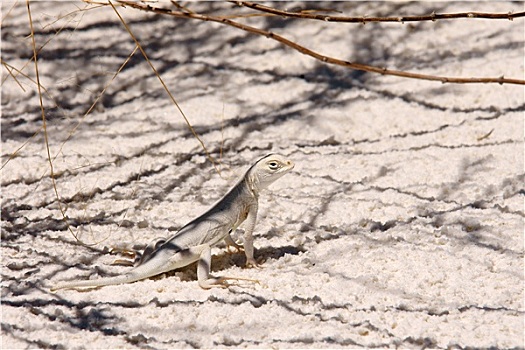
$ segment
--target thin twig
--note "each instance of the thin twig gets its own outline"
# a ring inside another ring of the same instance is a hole
[[[284,10],[280,10],[275,8],[247,1],[243,1],[227,0],[230,2],[242,7],[245,7],[279,16],[286,17],[319,20],[329,22],[359,23],[378,22],[402,22],[433,21],[447,19],[471,18],[488,19],[502,19],[513,20],[514,18],[525,17],[525,12],[510,13],[496,13],[474,12],[446,13],[434,13],[427,15],[405,16],[376,17],[358,16],[341,16],[323,15],[304,12],[296,12]]]
[[[21,75],[27,79],[34,84],[39,86],[45,93],[48,98],[53,101],[54,107],[62,111],[62,109],[56,101],[52,94],[48,91],[46,87],[41,84],[39,84],[32,78],[17,68],[13,66],[2,60],[0,60],[5,69],[11,74],[12,78],[16,81],[23,91],[26,91],[18,80],[17,75]],[[8,159],[4,162],[0,168],[1,171],[11,160],[15,158],[22,149],[44,129],[41,126],[35,133],[18,148],[10,154]],[[30,62],[33,60],[32,58],[26,62]],[[14,71],[18,74],[13,74],[12,71]],[[56,156],[52,159],[55,160]]]
[[[16,70],[16,69],[8,64],[2,59],[0,59],[1,64],[4,65],[5,68],[14,81],[15,81],[23,92],[26,92],[25,88],[23,86],[20,82],[15,74],[13,74],[13,70],[17,71]],[[6,78],[7,80],[7,77]]]
[[[55,37],[61,33],[65,28],[73,19],[71,19],[62,25],[59,29],[55,30],[55,34],[54,37],[51,37],[40,46],[37,51],[37,55],[39,55],[46,45],[50,43],[53,39]],[[31,63],[32,58],[30,58],[30,59],[26,61],[24,65],[19,69],[17,69],[17,74],[15,74],[15,78],[17,76],[16,75],[21,73],[25,68],[27,66]],[[90,7],[89,9],[87,5],[85,9],[80,9],[76,11],[72,12],[73,13],[78,11],[80,12],[94,9],[96,7]],[[3,85],[8,77],[7,75],[2,81],[1,85]],[[5,19],[8,16],[6,15],[3,20],[2,23],[4,23]],[[100,7],[102,6],[97,6]],[[72,13],[68,14],[69,15]]]
[[[68,134],[66,138],[60,146],[58,151],[53,159],[54,161],[61,152],[66,142],[68,142],[80,126],[95,107],[96,105],[103,96],[106,91],[116,78],[117,76],[124,68],[136,52],[139,46],[135,46],[134,50],[131,53],[121,65],[115,73],[110,80],[104,87],[98,95],[94,101],[75,126]]]
[[[73,231],[70,226],[66,217],[64,209],[61,202],[57,187],[54,170],[53,162],[51,158],[51,152],[50,152],[45,111],[43,104],[43,100],[41,88],[39,72],[38,65],[38,59],[32,18],[31,13],[29,0],[26,0],[26,2],[29,20],[31,34],[33,53],[33,58],[36,76],[37,88],[38,93],[39,97],[39,102],[43,124],[42,126],[44,134],[44,138],[50,170],[50,176],[53,186],[54,191],[59,209],[61,213],[63,221],[64,221],[68,229],[77,241],[80,241],[77,236]]]
[[[117,10],[112,1],[108,1],[127,31],[135,42],[144,57],[164,88],[171,100],[174,104],[181,114],[190,131],[200,144],[205,153],[207,157],[210,161],[219,175],[220,175],[220,171],[216,164],[214,159],[206,147],[204,143],[195,130],[186,116],[182,109],[177,102],[165,83],[156,69],[149,59],[145,51],[136,37],[132,32],[130,28],[123,18]],[[191,12],[187,14],[192,15]]]

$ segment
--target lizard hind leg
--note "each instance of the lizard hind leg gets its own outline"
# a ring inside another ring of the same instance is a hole
[[[166,242],[166,238],[162,237],[161,238],[157,238],[152,241],[148,243],[142,254],[138,254],[135,260],[135,264],[138,266],[144,263],[152,257],[154,251],[156,251],[160,246]]]
[[[210,275],[211,263],[211,247],[208,245],[203,245],[202,250],[200,254],[197,266],[197,274],[199,286],[204,289],[209,289],[214,287],[225,288],[229,286],[228,280],[244,281],[248,281],[256,283],[260,281],[246,278],[230,277],[214,277]]]

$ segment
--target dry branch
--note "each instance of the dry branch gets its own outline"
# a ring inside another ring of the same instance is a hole
[[[438,81],[444,83],[485,83],[514,84],[525,85],[525,80],[519,79],[500,77],[478,77],[468,78],[430,75],[396,70],[343,60],[321,54],[315,51],[298,44],[281,35],[255,27],[240,23],[224,17],[207,15],[186,11],[180,11],[171,9],[155,7],[148,4],[125,0],[117,0],[119,4],[148,12],[173,16],[173,17],[215,22],[234,27],[253,34],[260,35],[279,42],[284,45],[304,54],[312,57],[325,63],[336,65],[355,70],[363,71],[385,75],[397,76],[407,78],[434,81]]]
[[[230,0],[228,1],[242,7],[245,7],[283,17],[309,19],[319,20],[329,22],[358,23],[364,24],[370,22],[398,22],[402,23],[407,22],[432,21],[447,19],[471,18],[488,19],[502,19],[513,20],[514,18],[525,17],[525,12],[510,13],[495,13],[473,12],[447,13],[442,14],[434,13],[427,15],[405,16],[376,17],[358,16],[338,16],[314,14],[305,11],[297,12],[282,10],[247,1],[238,1]]]

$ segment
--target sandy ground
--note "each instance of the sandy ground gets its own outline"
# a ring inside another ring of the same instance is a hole
[[[24,146],[2,171],[2,348],[137,348],[146,349],[232,347],[279,348],[524,348],[524,227],[524,88],[518,85],[458,85],[374,75],[327,65],[266,39],[218,24],[170,18],[129,9],[119,9],[214,158],[220,159],[219,176],[146,62],[138,51],[113,82],[112,77],[133,51],[135,44],[109,6],[78,12],[87,6],[81,2],[30,3],[39,48],[39,66],[48,123],[47,127],[58,192],[71,228],[86,245],[79,244],[64,224],[52,186],[42,132],[31,138],[42,126],[36,87],[26,4],[2,1],[2,64],[2,110],[2,165],[17,148]],[[524,20],[461,20],[403,24],[341,24],[260,17],[239,20],[273,31],[327,55],[383,67],[437,75],[524,78]],[[140,282],[80,292],[72,290],[50,293],[48,287],[61,280],[99,278],[128,271],[129,267],[112,265],[121,250],[140,250],[153,238],[171,234],[218,199],[255,159],[270,152],[281,152],[296,162],[296,168],[261,195],[255,245],[263,269],[245,269],[243,253],[227,253],[222,245],[214,249],[213,274],[258,279],[260,284],[246,282],[223,289],[202,290],[197,286],[195,266]],[[350,15],[408,15],[469,10],[492,12],[524,11],[523,2],[358,3],[322,3]],[[230,4],[193,3],[193,9],[210,13],[241,12]],[[81,118],[105,86],[111,83],[91,114]],[[14,79],[7,71],[12,65],[23,72]]]

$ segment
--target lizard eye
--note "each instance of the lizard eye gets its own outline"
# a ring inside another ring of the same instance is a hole
[[[268,161],[268,166],[270,169],[271,170],[276,170],[280,168],[280,164],[278,162],[274,161],[270,161],[269,163]]]

